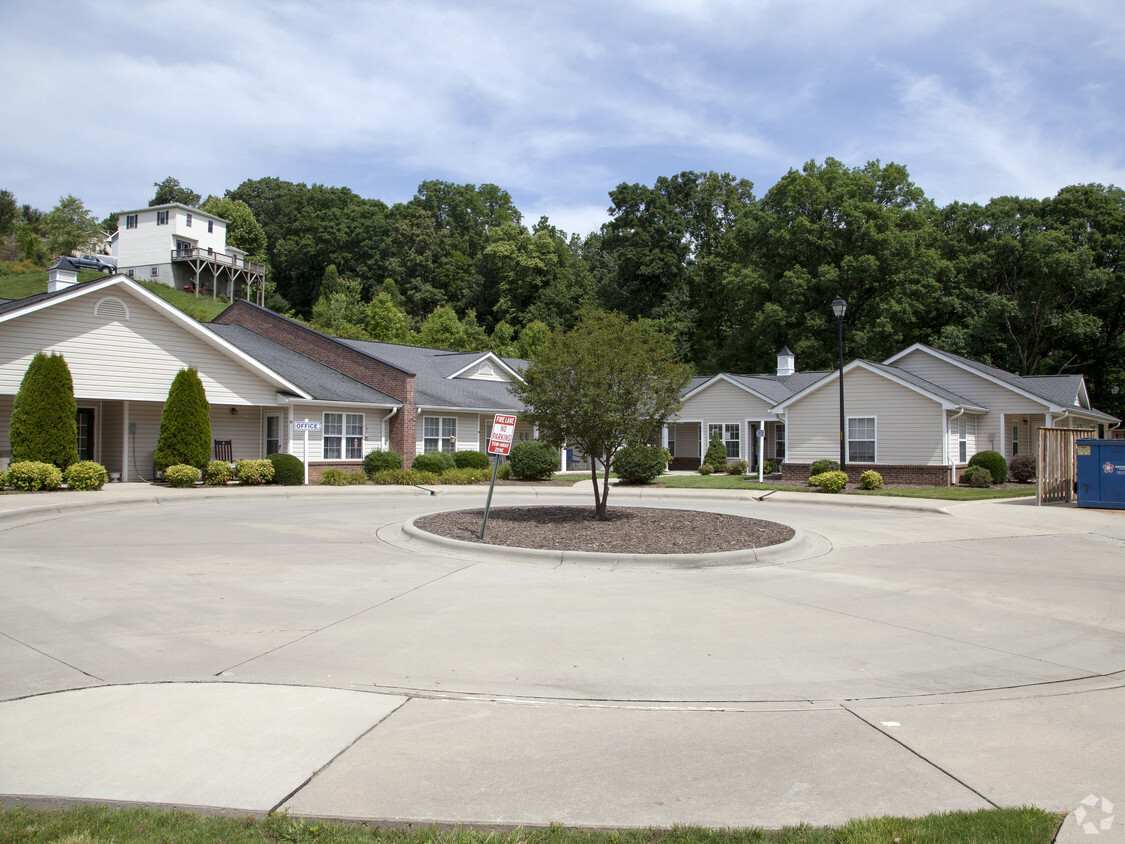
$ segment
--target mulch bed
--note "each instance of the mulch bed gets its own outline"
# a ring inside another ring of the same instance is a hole
[[[792,538],[795,532],[787,526],[773,522],[731,515],[687,510],[614,506],[608,506],[606,521],[598,522],[593,517],[593,507],[562,506],[494,507],[490,510],[483,544],[538,549],[647,554],[694,554],[759,548],[779,544]],[[420,530],[457,540],[477,542],[483,515],[483,508],[442,513],[419,518],[414,523]]]

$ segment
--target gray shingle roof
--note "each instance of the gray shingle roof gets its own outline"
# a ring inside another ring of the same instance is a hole
[[[454,352],[379,342],[355,340],[340,340],[347,345],[373,357],[416,374],[414,385],[416,405],[427,407],[439,407],[490,410],[522,410],[523,406],[509,391],[506,382],[502,382],[449,377],[486,356],[488,352]],[[518,372],[524,369],[528,362],[521,359],[501,358],[505,365]]]
[[[322,401],[349,402],[389,406],[402,406],[401,402],[315,361],[302,354],[261,336],[242,326],[218,324],[203,324],[206,328],[237,347],[317,399]]]
[[[863,363],[873,368],[928,392],[956,406],[962,406],[983,411],[989,410],[978,403],[901,368],[872,361],[865,361]]]

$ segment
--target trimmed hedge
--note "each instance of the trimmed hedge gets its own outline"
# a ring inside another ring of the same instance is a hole
[[[968,463],[969,466],[985,466],[991,473],[994,484],[1002,484],[1007,480],[1008,472],[1008,464],[1004,457],[996,451],[987,450],[978,452],[971,457]]]
[[[860,476],[860,485],[863,490],[873,490],[882,487],[883,481],[881,474],[874,470],[867,470]]]
[[[511,467],[512,477],[518,480],[549,480],[560,467],[560,458],[558,450],[545,441],[529,440],[516,443],[511,450],[509,457]]]
[[[812,463],[809,468],[810,478],[827,472],[840,471],[841,467],[837,461],[829,459],[820,459]]]
[[[664,472],[667,466],[664,448],[645,444],[635,444],[627,446],[617,453],[613,462],[613,468],[620,482],[626,484],[647,484]]]
[[[991,470],[987,467],[982,465],[975,465],[968,468],[962,475],[962,482],[972,487],[979,488],[988,488],[992,485],[993,477]]]
[[[452,455],[442,451],[432,451],[416,456],[411,467],[417,470],[439,474],[457,468]]]
[[[202,474],[201,470],[194,466],[183,464],[175,464],[164,468],[164,477],[169,486],[181,488],[186,488],[193,487],[195,483],[201,479]]]
[[[268,483],[273,479],[274,471],[272,462],[267,459],[245,459],[236,461],[234,469],[234,475],[243,485],[259,485]]]
[[[80,461],[69,466],[62,475],[69,489],[80,491],[99,491],[108,481],[108,474],[104,466],[94,461]]]
[[[24,491],[45,491],[58,489],[62,482],[62,471],[51,464],[39,461],[19,461],[10,465],[7,474],[7,483],[14,489]]]
[[[381,471],[402,469],[403,459],[402,455],[392,450],[383,451],[379,448],[370,452],[364,457],[363,466],[364,470],[369,476]]]
[[[725,466],[725,470],[728,474],[740,476],[746,474],[748,467],[747,461],[743,460],[737,460],[729,463]]]
[[[293,455],[281,453],[276,453],[266,456],[274,468],[273,483],[280,485],[304,485],[304,463]]]
[[[216,486],[224,485],[233,479],[233,470],[229,463],[219,460],[211,460],[207,465],[203,474],[204,481],[207,485]]]
[[[455,464],[458,469],[485,469],[490,468],[490,460],[489,456],[481,452],[475,451],[458,451],[453,455]]]

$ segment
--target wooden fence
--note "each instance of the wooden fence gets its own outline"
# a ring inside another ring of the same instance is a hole
[[[1039,443],[1037,477],[1037,504],[1076,501],[1077,466],[1076,441],[1080,438],[1096,437],[1097,432],[1089,429],[1059,428],[1044,428],[1039,429]]]

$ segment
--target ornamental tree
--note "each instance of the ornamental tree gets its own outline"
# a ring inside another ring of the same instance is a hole
[[[52,464],[63,469],[78,461],[77,440],[76,405],[71,374],[63,356],[55,353],[48,355],[39,350],[31,361],[15,398],[10,423],[11,462],[32,461]]]
[[[557,446],[572,446],[603,466],[600,492],[597,465],[591,464],[596,520],[605,520],[610,475],[617,453],[628,444],[656,442],[670,417],[681,407],[683,391],[691,378],[691,369],[677,360],[670,340],[649,320],[632,321],[620,314],[592,311],[569,332],[554,331],[548,338],[541,354],[524,372],[524,381],[511,383],[510,390],[528,408],[523,417],[539,426],[541,436]]]
[[[179,371],[172,383],[162,413],[157,448],[153,457],[155,469],[162,471],[171,465],[183,464],[193,466],[201,470],[206,467],[212,452],[212,436],[209,416],[210,411],[204,388],[195,367]]]

